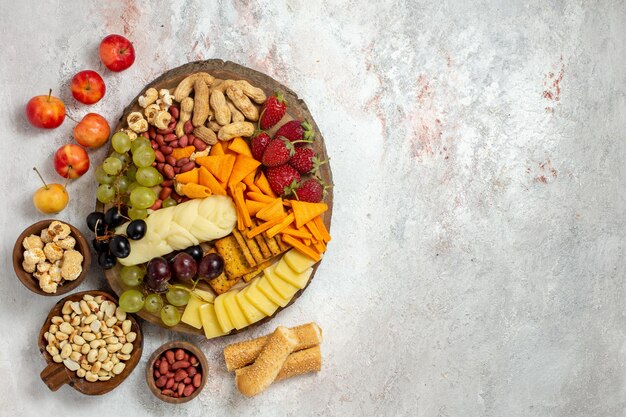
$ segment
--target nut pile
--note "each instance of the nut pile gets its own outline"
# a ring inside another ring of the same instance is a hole
[[[101,296],[92,296],[87,294],[79,301],[67,301],[62,308],[62,316],[56,316],[52,317],[50,326],[44,337],[47,342],[46,349],[55,363],[63,363],[70,371],[75,371],[77,376],[90,382],[105,381],[121,373],[126,366],[125,361],[129,360],[137,334],[131,330],[132,322],[126,318],[126,314],[113,302]]]
[[[76,239],[70,235],[71,230],[68,225],[58,221],[53,221],[48,228],[42,230],[40,236],[33,234],[24,238],[22,245],[24,249],[22,266],[26,272],[32,273],[33,277],[38,279],[40,288],[47,293],[56,293],[58,286],[64,281],[71,281],[77,279],[82,272],[83,255],[75,249]]]
[[[179,348],[180,349],[171,349],[164,352],[157,358],[154,364],[154,375],[156,387],[160,389],[162,395],[169,396],[174,398],[187,397],[193,394],[196,389],[200,387],[202,378],[202,370],[199,362],[196,356],[191,353]]]
[[[130,113],[126,119],[128,127],[123,129],[133,141],[139,135],[150,139],[156,158],[153,165],[165,178],[156,204],[152,209],[158,209],[161,202],[171,196],[178,203],[184,201],[184,196],[175,188],[173,179],[177,174],[187,172],[195,168],[195,158],[208,155],[211,146],[219,141],[227,141],[237,137],[249,137],[254,134],[255,126],[252,122],[259,120],[259,110],[255,104],[263,104],[266,100],[266,96],[262,89],[256,87],[244,80],[227,80],[217,79],[205,72],[198,72],[188,76],[181,81],[174,90],[149,88],[138,99],[138,104],[144,110]]]

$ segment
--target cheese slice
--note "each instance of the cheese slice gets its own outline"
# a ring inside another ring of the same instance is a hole
[[[227,333],[223,331],[217,317],[216,312],[214,305],[209,303],[204,303],[200,308],[200,315],[202,322],[202,326],[204,330],[205,335],[208,339],[224,335]]]
[[[279,294],[271,285],[267,277],[263,276],[258,278],[258,282],[257,286],[258,290],[262,293],[272,302],[282,307],[284,307],[289,303],[289,299],[286,299]]]
[[[271,316],[277,309],[279,305],[272,301],[259,289],[258,285],[264,278],[258,278],[260,279],[253,280],[245,290],[245,296],[250,303],[267,316]]]
[[[264,275],[269,281],[272,287],[285,299],[290,300],[293,296],[298,290],[298,288],[282,279],[275,273],[274,267],[269,267],[264,270]]]
[[[236,329],[239,330],[245,327],[249,324],[247,320],[239,306],[236,297],[238,292],[232,290],[226,293],[226,297],[224,301],[224,305],[229,317],[231,322]]]
[[[200,315],[200,307],[207,303],[205,301],[193,294],[192,294],[181,318],[181,321],[197,329],[202,328],[202,323]]]
[[[286,263],[281,260],[276,269],[275,270],[276,275],[277,275],[285,281],[299,288],[299,289],[303,289],[307,284],[312,272],[312,268],[309,268],[299,274],[292,270]],[[281,264],[285,265],[286,267],[280,268]]]
[[[203,290],[196,288],[193,291],[193,295],[195,295],[204,301],[213,303],[215,299],[215,294],[211,291]]]
[[[239,292],[235,297],[236,300],[240,308],[247,320],[249,324],[256,323],[267,316],[263,312],[258,310],[248,299],[246,295],[250,287],[250,285]]]
[[[223,333],[227,333],[231,331],[234,327],[225,308],[224,302],[226,297],[229,293],[224,293],[215,298],[214,307],[217,320]]]
[[[292,249],[285,254],[282,259],[297,273],[302,273],[307,269],[311,267],[316,263],[314,260],[307,256],[294,249]]]

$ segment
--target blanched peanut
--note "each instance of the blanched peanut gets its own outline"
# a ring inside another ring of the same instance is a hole
[[[130,332],[132,324],[130,320],[124,320],[122,323],[122,330],[124,334],[128,334]]]
[[[115,365],[112,370],[112,373],[116,375],[118,375],[124,371],[126,364],[122,362],[120,362],[116,364]]]
[[[131,331],[126,336],[127,341],[133,343],[136,339],[136,333]]]

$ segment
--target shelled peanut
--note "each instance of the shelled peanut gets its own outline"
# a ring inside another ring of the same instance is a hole
[[[94,296],[87,294],[79,301],[65,301],[61,311],[62,316],[55,316],[51,318],[51,323],[44,337],[47,342],[46,350],[52,356],[52,360],[57,363],[62,363],[71,371],[75,372],[78,377],[83,378],[90,382],[106,381],[122,373],[126,366],[125,361],[129,360],[134,349],[133,343],[138,335],[132,329],[132,322],[126,318],[126,314],[113,302],[101,296]]]
[[[154,364],[153,371],[155,385],[160,391],[162,395],[169,396],[174,398],[187,397],[193,394],[201,385],[203,370],[197,357],[188,351],[179,348],[166,350],[156,360]]]

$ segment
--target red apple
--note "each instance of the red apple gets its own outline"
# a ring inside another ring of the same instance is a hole
[[[104,65],[111,71],[118,72],[127,69],[134,63],[135,57],[134,49],[132,43],[126,38],[120,35],[113,34],[105,37],[101,42],[99,48],[99,55]]]
[[[75,140],[81,145],[88,148],[96,148],[105,144],[108,140],[110,133],[110,127],[107,121],[101,115],[94,113],[88,113],[83,118],[74,128],[73,133]]]
[[[73,97],[80,102],[86,104],[93,104],[97,102],[105,95],[106,87],[103,79],[97,72],[90,70],[85,70],[76,74],[72,79],[70,87]]]
[[[54,155],[54,166],[56,171],[63,177],[73,179],[78,178],[88,171],[90,163],[87,152],[80,146],[72,144],[68,144],[59,148]]]
[[[51,95],[52,90],[50,90],[48,95],[42,95],[31,98],[26,106],[26,115],[30,123],[36,127],[50,129],[58,127],[63,123],[65,116],[65,107],[63,102],[58,98]]]

